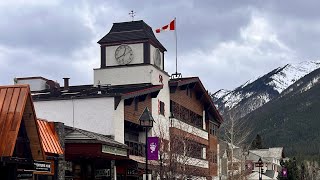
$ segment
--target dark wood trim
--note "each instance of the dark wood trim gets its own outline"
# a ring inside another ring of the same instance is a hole
[[[136,91],[131,92],[124,94],[123,94],[122,98],[124,99],[128,99],[140,96],[147,94],[149,94],[157,92],[158,95],[159,91],[163,88],[163,85],[157,85],[149,88],[143,89]]]
[[[41,99],[34,96],[37,96],[35,95],[34,94],[32,98],[33,102],[42,101],[50,101],[63,100],[80,99],[86,99],[97,98],[101,98],[112,97],[119,96],[119,93],[111,93],[107,94],[101,94],[89,96],[75,96],[59,97],[49,97],[45,99]]]
[[[27,77],[15,78],[18,80],[25,80],[36,79],[40,79],[46,81],[50,80],[40,76],[34,76],[36,77]]]
[[[149,38],[149,43],[155,47],[155,48],[159,48],[162,53],[163,52],[168,50],[165,49],[165,46],[164,48],[160,42],[159,42],[161,46],[159,47],[159,44],[158,44],[152,40],[150,39]]]
[[[124,102],[125,107],[126,106],[130,106],[132,103],[134,99],[135,98],[131,98],[129,99],[125,99]]]
[[[179,86],[172,86],[168,87],[170,88],[170,93],[175,93],[178,87]]]
[[[164,69],[164,64],[165,60],[164,51],[160,51],[162,52],[162,68],[164,71],[165,67]]]
[[[111,46],[115,46],[125,44],[129,45],[132,44],[137,44],[141,43],[148,42],[148,40],[138,40],[136,41],[132,41],[120,42],[106,43],[101,44],[101,46],[107,46],[105,47]]]
[[[121,101],[121,96],[115,96],[114,99],[114,110],[116,110],[118,106]]]
[[[150,43],[146,42],[143,43],[143,48],[144,60],[144,64],[150,64],[151,63],[150,54]]]
[[[101,47],[101,68],[102,68],[106,67],[106,46],[103,45],[99,46]]]

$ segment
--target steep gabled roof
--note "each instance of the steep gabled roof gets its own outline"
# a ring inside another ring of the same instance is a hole
[[[38,117],[37,123],[39,128],[42,145],[45,152],[45,153],[58,154],[63,154],[63,150],[59,141],[59,138],[55,131],[53,122],[49,122],[43,119],[39,119]]]
[[[223,118],[222,117],[216,108],[214,104],[212,99],[205,88],[204,87],[202,83],[198,77],[190,77],[186,78],[178,78],[169,80],[170,92],[174,92],[177,87],[187,86],[194,87],[198,95],[198,98],[202,100],[204,103],[209,112],[216,118],[219,123],[221,123],[223,122]]]
[[[131,42],[135,41],[148,40],[150,41],[159,47],[162,51],[166,51],[165,47],[159,42],[155,36],[151,27],[147,25],[144,21],[140,20],[141,21],[134,21],[118,23],[114,23],[109,33],[102,38],[102,39],[98,41],[99,44],[118,43]]]
[[[30,147],[33,159],[38,160],[44,160],[44,156],[39,133],[37,126],[36,120],[36,116],[30,92],[29,85],[15,85],[13,86],[0,86],[0,156],[6,156],[10,157],[13,156],[13,152],[15,147],[17,138],[22,120],[24,120],[24,122],[28,138],[30,142]]]
[[[250,152],[255,154],[261,157],[266,158],[274,158],[279,159],[283,158],[284,153],[283,152],[283,147],[275,147],[271,148],[265,149],[260,149],[250,150]]]

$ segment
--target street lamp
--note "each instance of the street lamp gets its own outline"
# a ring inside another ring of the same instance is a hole
[[[139,119],[141,128],[142,127],[145,128],[146,135],[145,150],[145,168],[146,176],[146,180],[148,180],[148,143],[147,145],[148,137],[148,129],[153,127],[153,124],[154,120],[152,116],[152,115],[147,107],[146,107],[144,111],[141,115]]]
[[[263,162],[261,158],[260,157],[258,161],[259,169],[259,180],[262,180],[262,176],[261,167],[263,167]]]

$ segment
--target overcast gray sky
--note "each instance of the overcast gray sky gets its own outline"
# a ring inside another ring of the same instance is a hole
[[[93,83],[93,68],[99,67],[100,61],[100,47],[96,42],[109,32],[113,22],[131,21],[131,17],[127,14],[132,10],[136,11],[135,20],[143,20],[155,29],[167,24],[176,16],[177,20],[179,72],[184,76],[199,76],[210,93],[220,89],[233,89],[248,80],[254,78],[285,64],[310,60],[319,60],[320,34],[320,1],[304,0],[232,0],[196,0],[192,1],[182,0],[178,1],[166,0],[159,1],[143,0],[136,1],[118,0],[111,1],[105,0],[44,0],[12,0],[8,1],[0,0],[0,85],[13,84],[13,77],[42,76],[62,83],[62,77],[71,77],[70,85],[89,84]],[[162,44],[167,48],[165,70],[170,74],[175,71],[175,53],[174,34],[170,32],[156,34]]]

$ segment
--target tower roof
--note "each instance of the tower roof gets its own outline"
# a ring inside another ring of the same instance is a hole
[[[148,25],[142,20],[138,21],[132,21],[128,22],[114,23],[109,33],[97,42],[100,44],[121,43],[131,41],[138,41],[149,40],[159,48],[163,51],[166,51],[165,47],[158,41],[153,32],[152,28]]]

